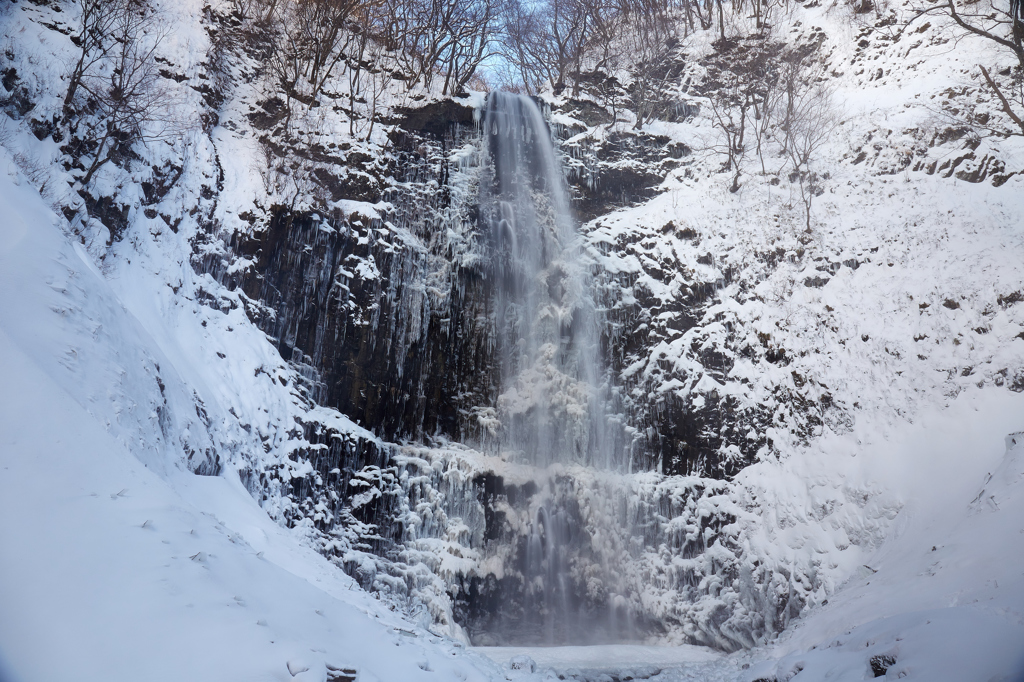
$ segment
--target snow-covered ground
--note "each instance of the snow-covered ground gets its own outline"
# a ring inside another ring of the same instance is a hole
[[[961,142],[921,143],[946,124],[925,108],[902,105],[977,80],[967,56],[946,56],[948,30],[936,22],[910,44],[877,39],[874,47],[853,51],[852,29],[822,9],[804,21],[827,26],[841,99],[851,117],[825,155],[832,172],[809,234],[802,234],[792,188],[749,175],[736,195],[712,157],[669,178],[653,202],[599,219],[585,228],[591,243],[617,246],[594,257],[607,271],[632,273],[653,295],[668,300],[693,281],[717,283],[727,262],[748,273],[749,290],[724,284],[701,325],[655,346],[632,371],[650,378],[645,391],[680,391],[702,402],[712,389],[738,397],[744,405],[780,408],[768,431],[784,457],[760,460],[735,480],[745,561],[813,580],[808,607],[776,642],[728,656],[695,649],[489,650],[480,655],[396,615],[311,548],[304,527],[283,529],[273,496],[260,508],[238,480],[237,470],[253,459],[305,476],[308,464],[287,459],[295,419],[306,409],[293,399],[294,372],[244,314],[239,295],[192,271],[192,240],[199,228],[186,219],[177,233],[133,203],[129,237],[106,248],[106,232],[93,224],[84,249],[52,205],[65,200],[56,144],[11,123],[3,144],[24,154],[19,163],[0,149],[0,657],[0,678],[14,680],[404,680],[545,679],[577,669],[583,677],[642,670],[664,680],[863,680],[885,667],[888,679],[1016,682],[1024,677],[1024,449],[1003,438],[1024,428],[1024,395],[1007,390],[1021,364],[1024,303],[1005,303],[1024,283],[1022,176],[995,188],[902,167],[902,158],[941,163],[962,154]],[[222,166],[226,184],[216,213],[226,229],[245,228],[237,216],[270,191],[251,169],[258,152],[253,132],[219,127],[190,145],[184,180],[159,209],[186,215]],[[789,429],[787,400],[819,401],[824,394],[849,418],[823,424],[808,447]],[[196,6],[180,41],[165,46],[179,70],[194,77],[208,45]],[[739,349],[728,335],[738,329],[755,358],[740,359],[729,377],[706,376],[695,349]],[[27,21],[33,47],[26,63],[67,48],[66,40]],[[1023,163],[1018,142],[986,139],[973,155],[996,154],[1013,170]],[[654,131],[689,143],[714,131],[700,123],[654,125]],[[223,114],[240,125],[259,93],[253,86],[228,103]],[[107,179],[130,205],[138,183],[110,167]],[[324,410],[317,416],[347,433],[373,438],[341,415]],[[43,196],[21,169],[36,166],[53,175]],[[779,268],[764,268],[759,255],[781,249],[785,256]],[[533,673],[507,665],[521,653],[536,661]],[[653,595],[668,616],[689,605]],[[650,269],[689,274],[665,283],[647,275]],[[716,600],[735,609],[738,597],[710,586]],[[782,349],[790,363],[777,368],[763,356]],[[198,302],[203,291],[226,303],[222,311]],[[40,89],[60,69],[38,66]],[[666,555],[645,565],[673,569],[677,558]],[[60,98],[50,91],[39,107],[53,112]],[[824,273],[820,268],[852,259],[859,264]],[[798,590],[795,580],[770,584],[772,590]],[[849,152],[860,145],[872,153],[860,163]],[[672,383],[685,373],[694,386]]]
[[[896,661],[889,676],[926,680],[1024,680],[1024,544],[1024,438],[1019,434],[1003,437],[1024,419],[1024,401],[978,390],[959,397],[950,408],[925,415],[916,423],[865,444],[857,456],[863,467],[893,484],[906,502],[885,542],[825,604],[808,612],[773,646],[772,661],[751,666],[760,675],[786,680],[798,667],[806,670],[800,679],[864,679],[871,658],[889,656]]]

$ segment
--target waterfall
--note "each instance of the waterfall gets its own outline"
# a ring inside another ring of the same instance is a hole
[[[520,562],[524,587],[523,614],[515,624],[502,626],[522,633],[531,631],[534,643],[582,643],[592,641],[594,605],[581,595],[579,575],[572,576],[572,563],[590,546],[573,492],[562,490],[557,478],[571,465],[618,472],[626,468],[621,424],[612,407],[610,386],[602,359],[601,322],[592,291],[590,271],[574,221],[560,163],[542,112],[532,98],[494,91],[489,97],[482,130],[490,164],[481,183],[481,222],[492,246],[496,327],[501,367],[497,414],[501,426],[497,453],[505,460],[534,467],[538,493],[528,501],[525,553]],[[620,596],[608,594],[609,622],[605,631],[621,634],[628,619]],[[600,533],[616,533],[609,527]]]
[[[545,121],[537,104],[528,97],[498,92],[490,94],[483,126],[491,162],[491,178],[483,183],[481,211],[493,245],[496,280],[496,315],[500,348],[502,390],[497,404],[504,435],[500,443],[506,458],[540,467],[575,463],[602,468],[620,468],[621,441],[608,429],[607,387],[604,381],[599,321],[590,284],[590,276],[575,226],[560,164]]]

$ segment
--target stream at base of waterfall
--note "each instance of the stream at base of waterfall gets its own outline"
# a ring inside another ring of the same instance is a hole
[[[475,647],[471,650],[507,668],[510,680],[520,675],[551,670],[560,678],[580,682],[605,682],[610,679],[623,680],[640,680],[655,677],[666,680],[676,677],[672,672],[698,674],[711,668],[720,669],[726,667],[725,655],[710,648],[688,645],[670,647],[620,644],[599,646],[511,647]]]

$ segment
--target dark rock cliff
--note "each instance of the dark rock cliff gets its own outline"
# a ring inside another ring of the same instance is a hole
[[[468,259],[465,251],[484,249],[474,223],[476,206],[455,206],[448,176],[462,172],[448,159],[454,145],[473,132],[471,110],[449,101],[408,112],[396,131],[390,168],[395,185],[383,193],[386,208],[371,215],[337,213],[332,216],[295,212],[284,206],[273,206],[265,226],[248,234],[232,234],[229,246],[235,257],[252,260],[252,267],[228,274],[221,261],[207,266],[213,275],[232,289],[238,288],[254,303],[248,310],[253,321],[275,341],[283,358],[308,370],[312,387],[310,400],[336,409],[387,441],[442,436],[462,441],[473,439],[472,407],[494,403],[496,384],[489,277],[486,259]],[[469,243],[453,244],[446,235],[449,219],[464,223]]]

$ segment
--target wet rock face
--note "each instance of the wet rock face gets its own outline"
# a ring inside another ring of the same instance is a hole
[[[561,147],[568,157],[567,179],[573,190],[574,208],[581,222],[592,220],[621,207],[635,205],[656,195],[657,189],[670,171],[680,166],[693,150],[685,145],[673,142],[667,137],[632,131],[615,133],[593,145],[584,140]]]
[[[395,112],[401,117],[397,121],[401,130],[416,134],[427,135],[442,138],[456,127],[472,127],[474,120],[474,109],[452,100],[446,99],[419,107],[401,107]]]
[[[260,238],[238,244],[238,251],[256,260],[255,270],[237,281],[248,297],[266,307],[253,311],[260,326],[275,339],[283,358],[315,371],[313,401],[337,409],[388,440],[438,433],[459,437],[459,404],[470,394],[487,396],[490,360],[481,323],[488,318],[486,282],[478,272],[466,271],[455,273],[444,309],[434,309],[423,294],[415,290],[424,264],[418,254],[380,233],[380,221],[350,216],[346,222],[319,220],[314,216],[295,216],[280,210]]]
[[[240,288],[252,302],[248,314],[275,340],[282,356],[308,375],[310,401],[337,409],[387,441],[439,435],[471,444],[487,439],[474,408],[495,405],[500,377],[499,346],[494,320],[494,276],[487,253],[491,247],[480,224],[477,190],[458,195],[456,186],[466,174],[448,158],[452,149],[476,136],[471,108],[449,101],[399,112],[402,126],[392,134],[395,154],[387,171],[403,182],[384,196],[395,208],[384,216],[295,214],[276,206],[265,229],[232,239],[231,250],[254,263],[248,270],[232,274],[208,268],[231,288]],[[638,466],[659,468],[666,473],[729,476],[743,466],[748,456],[724,463],[719,453],[733,441],[749,456],[765,443],[734,435],[744,431],[729,402],[712,396],[700,407],[683,403],[670,397],[655,404],[642,399],[625,406],[641,437],[636,449]],[[598,145],[564,150],[576,213],[583,220],[649,197],[670,170],[687,161],[690,150],[667,139],[630,131],[608,136]],[[662,338],[653,325],[671,311],[668,327],[684,331],[697,325],[716,285],[695,279],[682,298],[666,303],[649,294],[640,283],[618,282],[614,288],[631,291],[632,303],[612,306],[603,346],[613,370],[618,372]],[[649,274],[666,283],[684,269],[679,263],[660,263]],[[468,243],[454,244],[445,236],[455,215]],[[707,357],[704,364],[723,373],[729,370],[724,358]],[[383,179],[368,179],[376,186],[385,186]]]
[[[443,435],[456,440],[471,439],[476,425],[467,419],[473,405],[494,404],[497,364],[493,357],[491,281],[485,260],[466,267],[451,262],[456,250],[477,248],[475,234],[467,235],[468,244],[453,245],[445,238],[454,209],[448,179],[453,170],[447,157],[453,144],[451,112],[443,108],[409,116],[420,129],[445,131],[438,137],[407,131],[396,135],[396,173],[404,185],[385,196],[395,210],[383,216],[297,214],[276,206],[265,229],[231,239],[231,251],[253,263],[249,269],[231,274],[211,263],[209,270],[232,289],[240,288],[252,302],[247,313],[276,343],[283,358],[301,369],[310,380],[309,400],[338,410],[385,440],[420,439],[427,435]],[[476,207],[462,206],[471,223]],[[456,136],[470,133],[456,128]]]

